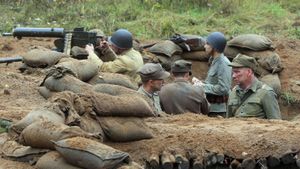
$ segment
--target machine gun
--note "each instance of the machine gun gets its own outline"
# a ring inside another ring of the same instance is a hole
[[[17,57],[6,57],[0,58],[0,64],[3,63],[9,64],[10,63],[15,62],[19,62],[23,61],[23,57],[19,56],[15,56]]]
[[[54,41],[54,45],[56,46],[58,52],[62,52],[66,54],[70,55],[71,51],[71,48],[74,46],[85,47],[86,44],[93,44],[94,46],[98,46],[99,44],[99,39],[103,39],[103,36],[97,36],[97,32],[90,32],[84,31],[84,28],[76,28],[72,31],[67,31],[63,28],[37,28],[17,27],[12,30],[12,33],[3,33],[2,36],[11,36],[19,38],[17,39],[22,39],[22,37],[54,37],[59,38]]]

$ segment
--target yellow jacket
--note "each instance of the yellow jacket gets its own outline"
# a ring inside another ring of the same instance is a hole
[[[130,48],[119,55],[115,55],[113,51],[110,49],[107,51],[111,54],[113,53],[115,56],[112,61],[107,62],[103,62],[95,53],[93,53],[88,56],[88,60],[90,60],[94,63],[96,63],[99,67],[99,71],[104,72],[118,73],[128,75],[134,82],[139,83],[140,81],[140,77],[137,73],[137,71],[143,64],[143,59],[140,53],[132,48]]]

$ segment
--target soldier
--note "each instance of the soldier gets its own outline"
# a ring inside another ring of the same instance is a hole
[[[173,83],[170,83],[162,87],[161,91],[159,93],[160,98],[163,110],[168,114],[181,114],[186,112],[190,112],[200,114],[200,113],[204,114],[208,114],[209,110],[208,102],[205,97],[204,89],[199,86],[193,86],[189,81],[191,73],[192,75],[191,69],[192,63],[184,60],[177,60],[171,67],[171,71],[172,75],[175,79]]]
[[[148,63],[147,63],[139,69],[138,72],[140,75],[142,82],[142,84],[138,90],[138,92],[143,94],[151,99],[155,108],[158,113],[162,112],[159,96],[157,92],[160,91],[165,79],[169,77],[170,73],[165,71],[160,64]]]
[[[255,58],[240,54],[235,57],[230,65],[233,69],[232,77],[236,85],[233,89],[229,96],[228,106],[227,113],[227,117],[253,117],[267,119],[281,119],[281,115],[278,103],[276,99],[276,95],[273,89],[260,81],[255,77],[254,72],[257,69],[258,65]]]
[[[115,32],[109,37],[108,41],[102,41],[100,45],[103,55],[108,55],[112,57],[112,61],[104,62],[95,54],[93,45],[86,45],[86,50],[89,55],[87,59],[99,65],[99,71],[104,72],[119,73],[127,75],[132,78],[132,80],[139,84],[140,78],[137,73],[137,71],[143,64],[143,59],[140,53],[132,48],[133,44],[132,39],[132,34],[128,30],[120,29]]]
[[[198,81],[197,84],[203,86],[205,91],[207,100],[210,104],[210,111],[209,116],[217,116],[219,115],[225,117],[226,115],[226,104],[231,86],[231,67],[227,65],[230,63],[227,57],[222,54],[224,50],[226,45],[226,40],[223,34],[219,32],[212,32],[207,38],[205,46],[205,50],[210,56],[212,61],[206,78],[204,82]]]

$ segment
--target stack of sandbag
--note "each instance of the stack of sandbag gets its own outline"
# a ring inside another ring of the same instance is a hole
[[[39,88],[39,92],[43,97],[47,99],[51,97],[52,96],[52,92],[71,91],[77,93],[78,93],[91,90],[92,86],[92,85],[89,84],[84,82],[76,77],[80,73],[75,73],[71,70],[62,66],[57,66],[59,67],[52,67],[48,72],[46,76],[41,84]]]
[[[182,48],[183,52],[181,55],[182,58],[188,60],[193,60],[198,61],[207,62],[209,58],[208,54],[205,52],[205,48],[204,48],[206,41],[203,37],[196,35],[179,35],[177,34],[170,38],[176,44]]]
[[[55,98],[53,98],[53,102],[61,104],[64,108],[68,102],[69,109],[75,110],[81,117],[80,127],[84,130],[95,134],[103,131],[106,139],[112,141],[131,141],[144,139],[148,139],[153,137],[148,127],[144,122],[143,118],[148,117],[152,117],[156,115],[152,108],[149,104],[140,94],[133,90],[119,86],[111,86],[107,84],[102,84],[97,87],[98,92],[87,92],[78,94],[70,92],[62,92]],[[102,130],[99,129],[99,123]],[[112,88],[116,90],[109,90]]]
[[[253,34],[243,34],[245,35],[240,35],[228,41],[224,53],[231,61],[235,57],[240,53],[255,58],[259,64],[259,66],[255,72],[261,80],[273,88],[277,94],[280,94],[281,87],[279,78],[278,73],[282,71],[283,67],[281,61],[280,56],[274,51],[275,49],[273,42],[268,38],[264,36]]]
[[[177,60],[181,59],[180,55],[181,55],[183,51],[182,50],[178,45],[173,42],[169,40],[165,40],[157,43],[145,51],[147,52],[145,53],[149,52],[153,54],[155,55],[151,60],[150,62],[154,62],[158,61],[166,70],[170,70],[171,66],[172,63]],[[151,54],[150,54],[149,58],[151,58]]]
[[[66,125],[64,120],[66,115],[69,112],[63,112],[61,115],[46,109],[38,109],[29,113],[28,115],[18,122],[12,125],[11,128],[19,134],[17,142],[8,138],[0,141],[0,145],[2,158],[22,162],[26,162],[32,165],[37,163],[35,167],[43,169],[56,168],[76,169],[77,168],[104,168],[115,168],[115,167],[129,164],[130,158],[128,154],[112,148],[101,143],[103,140],[102,136],[104,135],[99,122],[87,112],[81,116],[79,126],[70,126]],[[49,152],[49,150],[57,150],[53,151]],[[77,162],[72,161],[76,159]]]

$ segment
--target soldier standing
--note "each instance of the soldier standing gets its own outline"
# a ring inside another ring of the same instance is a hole
[[[240,54],[235,57],[230,65],[233,69],[232,77],[236,85],[233,89],[229,96],[228,106],[227,113],[227,117],[253,117],[267,119],[281,119],[281,115],[278,103],[276,99],[276,95],[273,89],[260,81],[255,77],[254,72],[258,65],[255,58]]]
[[[133,82],[140,83],[140,78],[137,73],[137,71],[143,64],[143,59],[140,53],[132,48],[133,44],[132,39],[132,34],[128,30],[120,29],[115,32],[108,38],[108,42],[103,40],[100,45],[103,55],[109,55],[112,61],[104,62],[95,54],[93,45],[86,45],[86,48],[85,48],[89,55],[88,60],[99,65],[99,71],[104,72],[119,73],[127,75],[132,78]]]
[[[217,116],[219,115],[225,117],[226,113],[226,105],[228,97],[229,92],[231,87],[231,68],[232,67],[228,66],[230,62],[226,56],[224,56],[223,52],[225,48],[226,44],[226,40],[223,34],[219,32],[212,32],[207,38],[205,46],[205,50],[210,56],[212,61],[209,69],[208,74],[204,82],[198,81],[196,85],[204,86],[203,87],[205,91],[207,100],[210,104],[210,109],[209,116]]]

